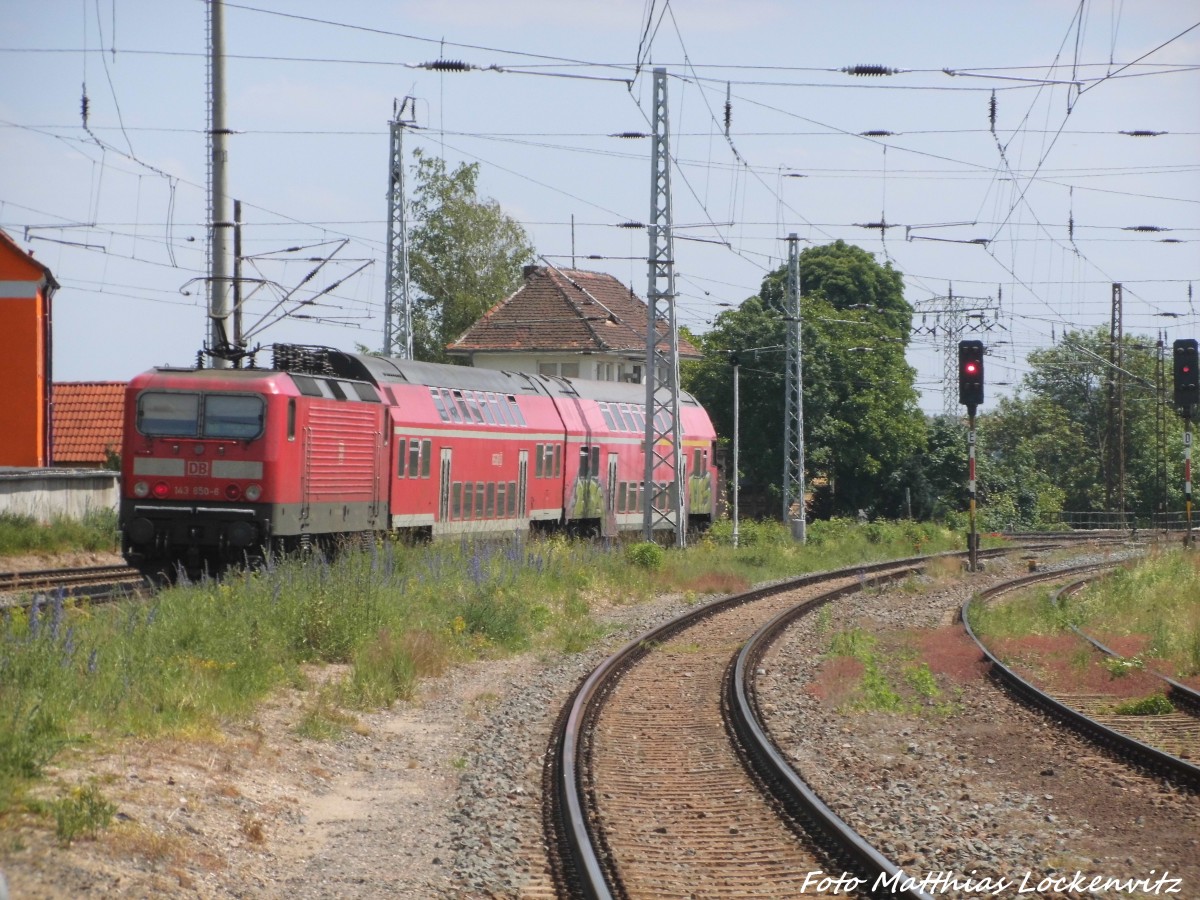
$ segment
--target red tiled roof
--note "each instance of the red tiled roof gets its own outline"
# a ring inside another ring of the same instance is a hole
[[[53,455],[55,464],[69,464],[102,465],[106,460],[106,448],[115,453],[120,451],[122,440],[125,384],[121,382],[75,382],[53,384]]]
[[[451,355],[463,355],[475,351],[498,352],[630,352],[645,353],[648,309],[646,303],[613,276],[589,271],[530,266],[526,268],[524,284],[510,297],[491,308],[485,315],[447,348]],[[689,342],[680,339],[680,357],[699,358],[700,354]]]

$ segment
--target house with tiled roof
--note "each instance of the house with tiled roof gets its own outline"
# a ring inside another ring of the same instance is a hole
[[[608,274],[549,266],[525,266],[522,286],[490,310],[446,349],[450,355],[477,367],[599,380],[644,383],[648,306],[632,289]],[[679,340],[680,359],[699,359],[701,353],[686,340]]]
[[[121,382],[60,382],[53,385],[53,460],[56,467],[103,467],[120,451],[122,442],[125,384]]]

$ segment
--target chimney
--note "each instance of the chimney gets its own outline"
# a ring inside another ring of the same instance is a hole
[[[531,277],[533,275],[538,272],[540,268],[539,266],[530,264],[523,267],[522,276],[524,280],[528,281]]]

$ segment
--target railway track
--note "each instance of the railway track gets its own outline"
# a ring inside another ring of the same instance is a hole
[[[887,884],[887,896],[926,897],[918,888],[904,889],[905,874],[830,812],[777,755],[758,722],[750,673],[757,657],[789,619],[811,611],[838,596],[918,571],[929,558],[918,558],[807,577],[712,603],[631,642],[592,673],[560,716],[545,775],[545,824],[552,848],[552,863],[562,895],[593,897],[765,896],[867,896],[866,885]],[[1013,551],[1008,548],[980,554],[985,557]]]
[[[96,599],[124,589],[134,589],[145,585],[145,578],[127,565],[54,569],[0,573],[0,605],[19,605],[18,598],[22,595],[54,591],[60,588],[72,596],[86,596]]]
[[[1084,566],[1078,569],[1030,575],[983,591],[963,604],[960,615],[964,627],[991,664],[991,672],[1008,690],[1029,704],[1044,711],[1098,745],[1108,749],[1137,766],[1160,773],[1181,785],[1200,791],[1200,768],[1194,760],[1200,760],[1200,719],[1194,713],[1200,706],[1200,693],[1161,675],[1157,675],[1174,698],[1181,698],[1192,712],[1155,716],[1114,715],[1111,711],[1111,696],[1045,689],[1023,677],[996,657],[969,625],[969,613],[972,602],[985,602],[1039,582],[1062,579],[1064,575],[1090,573],[1090,578],[1073,582],[1056,593],[1056,598],[1113,568],[1114,564]],[[1117,654],[1076,630],[1079,635],[1100,651],[1113,656]]]

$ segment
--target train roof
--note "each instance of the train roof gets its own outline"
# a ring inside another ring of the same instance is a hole
[[[306,374],[321,375],[367,381],[377,385],[403,383],[463,390],[491,391],[508,395],[544,395],[636,404],[645,403],[645,385],[589,380],[405,360],[392,357],[348,353],[330,348],[275,344],[275,368]],[[680,403],[691,406],[700,406],[692,396],[681,390]]]

